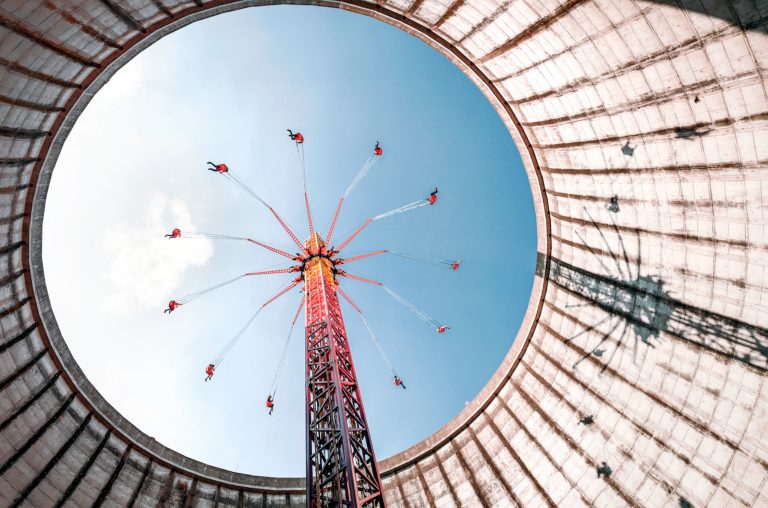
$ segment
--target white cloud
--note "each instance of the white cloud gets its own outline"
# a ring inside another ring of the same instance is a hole
[[[103,304],[112,311],[117,308],[138,309],[156,308],[165,304],[171,294],[179,285],[186,271],[191,267],[204,265],[211,257],[214,251],[212,242],[204,239],[189,241],[166,239],[163,235],[175,227],[185,230],[195,230],[190,213],[185,204],[178,200],[169,198],[163,194],[157,193],[151,199],[144,220],[135,225],[118,224],[106,230],[102,247],[108,265],[102,276],[114,286],[111,296]]]

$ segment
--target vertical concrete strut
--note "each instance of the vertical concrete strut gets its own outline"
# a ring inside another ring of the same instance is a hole
[[[455,506],[461,506],[456,493],[455,488],[451,482],[446,471],[438,454],[434,454],[434,459],[436,463],[442,479],[444,484],[447,486],[453,502]]]
[[[112,434],[112,430],[109,428],[102,438],[97,448],[94,452],[83,465],[77,474],[55,506],[59,508],[64,505],[75,491],[89,471],[91,467],[103,450]]]
[[[25,412],[33,405],[44,395],[46,394],[60,377],[61,373],[57,372],[47,380],[43,387],[38,391],[29,399],[23,404],[16,409],[13,413],[0,423],[0,432],[3,432],[17,417]]]
[[[32,78],[39,81],[52,84],[66,88],[78,88],[81,86],[78,83],[61,79],[54,76],[30,69],[16,62],[11,61],[4,58],[0,57],[0,65],[4,66],[11,71],[24,76]]]
[[[570,485],[572,488],[578,492],[584,505],[589,505],[589,502],[583,491],[579,486],[577,482],[572,481],[566,474],[561,464],[556,461],[549,451],[531,432],[524,424],[503,398],[499,398],[499,403],[502,410],[514,421],[517,426],[538,449],[550,463]],[[504,446],[509,450],[513,449],[507,440],[502,440]],[[498,428],[496,427],[493,432],[497,432]],[[575,408],[571,408],[575,413]]]
[[[171,491],[175,479],[176,473],[175,471],[171,470],[168,475],[158,500],[158,506],[165,506],[171,495]]]
[[[43,129],[29,129],[17,127],[0,127],[0,136],[22,139],[33,140],[48,136],[52,133],[51,132]]]
[[[152,460],[149,460],[146,465],[142,473],[142,475],[127,505],[128,508],[131,508],[135,505],[136,501],[143,490],[145,482],[151,470],[153,464]]]
[[[0,393],[4,390],[17,379],[30,369],[30,368],[38,363],[42,357],[48,353],[48,349],[44,348],[26,363],[21,366],[14,372],[1,381],[0,382]]]
[[[459,462],[462,470],[468,478],[471,489],[482,506],[491,506],[484,492],[480,487],[476,479],[474,469],[469,466],[462,454],[455,440],[451,440],[450,445],[453,454]]]
[[[522,503],[515,493],[512,486],[499,469],[477,436],[475,431],[472,427],[468,427],[468,432],[474,444],[488,466],[493,472],[495,478],[499,481],[509,498],[518,506],[522,506]],[[543,498],[547,501],[547,505],[551,508],[555,508],[555,504],[549,497],[544,489],[534,476],[530,474],[525,464],[512,447],[507,447],[507,449],[518,464],[523,469]],[[497,428],[494,422],[486,413],[485,417],[488,424],[500,440],[501,442],[506,444],[504,437]]]
[[[159,11],[163,12],[167,17],[173,18],[174,14],[163,4],[162,0],[152,0],[152,3],[157,7]]]
[[[195,500],[197,493],[198,484],[198,480],[194,479],[190,487],[184,493],[181,500],[180,505],[184,508],[189,508],[194,506]]]
[[[101,506],[109,493],[116,479],[122,470],[125,463],[129,455],[132,450],[132,446],[127,446],[122,455],[119,462],[116,466],[107,482],[102,489],[98,497],[94,503],[94,508],[97,508]]]
[[[75,394],[71,394],[67,399],[57,410],[55,414],[49,419],[12,454],[0,468],[0,475],[2,475],[11,468],[16,461],[28,451],[31,446],[36,443],[41,436],[56,422],[70,405],[75,398]]]
[[[0,224],[10,224],[15,222],[26,217],[26,215],[22,213],[23,214],[18,214],[8,217],[4,218],[0,220]]]
[[[305,263],[303,272],[306,296],[305,320],[306,324],[307,386],[307,498],[310,506],[384,507],[384,503],[380,478],[350,350],[335,288],[336,284],[332,263],[327,257],[317,256]],[[306,249],[310,252],[321,252],[326,246],[316,232],[307,241]]]
[[[17,311],[27,303],[30,299],[30,297],[26,297],[21,299],[14,304],[10,307],[5,309],[0,310],[0,319],[1,319],[12,313]]]
[[[112,0],[100,0],[111,12],[130,28],[140,32],[146,32],[146,30],[139,21],[138,21],[119,3]]]
[[[434,507],[435,503],[434,498],[430,490],[422,472],[421,468],[417,462],[414,466],[415,471],[421,487],[424,493],[427,498],[428,503],[430,507]]]
[[[404,508],[410,508],[411,505],[408,501],[403,488],[401,475],[395,475],[395,481],[402,504]]]
[[[76,430],[67,440],[34,479],[17,497],[11,505],[14,508],[19,506],[26,501],[28,497],[40,483],[59,462],[64,455],[74,443],[82,433],[89,423],[92,417],[93,413],[89,413],[83,420]]]
[[[87,57],[70,48],[65,46],[59,42],[48,39],[42,34],[3,14],[0,14],[0,26],[25,38],[59,55],[85,66],[92,67],[99,67],[99,64],[92,61]]]

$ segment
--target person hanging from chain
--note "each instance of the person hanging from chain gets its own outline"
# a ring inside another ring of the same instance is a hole
[[[453,262],[452,262],[450,266],[451,269],[453,270],[457,270],[460,266],[462,262],[462,260],[457,260]]]
[[[169,239],[178,238],[181,236],[181,232],[179,228],[174,228],[170,234],[166,234],[165,237]]]
[[[215,369],[215,365],[211,363],[205,368],[205,372],[207,376],[205,379],[205,381],[211,380],[214,374]]]
[[[172,313],[175,309],[182,305],[176,301],[175,300],[171,300],[168,304],[168,308],[164,310],[164,313],[168,313],[168,314]]]
[[[229,170],[227,165],[223,163],[218,164],[214,164],[214,163],[210,161],[206,163],[211,167],[206,168],[210,171],[212,171],[220,173],[227,173]]]
[[[429,205],[433,205],[435,204],[437,200],[438,189],[439,188],[435,187],[434,191],[430,193],[429,197],[427,199],[427,203],[431,204]]]
[[[452,327],[445,325],[441,325],[436,328],[437,333],[444,333]]]
[[[288,134],[291,140],[295,141],[298,144],[302,144],[304,141],[304,137],[302,133],[298,132],[294,134],[291,129],[287,129]]]
[[[268,409],[269,410],[268,414],[270,415],[273,413],[274,407],[274,403],[273,396],[269,395],[266,400],[265,405]]]
[[[378,142],[377,140],[374,151],[374,155],[378,157],[382,155],[383,154],[383,150],[380,146],[379,140]]]
[[[404,389],[406,389],[406,387],[401,379],[395,373],[393,383],[395,386],[399,386],[403,388]]]

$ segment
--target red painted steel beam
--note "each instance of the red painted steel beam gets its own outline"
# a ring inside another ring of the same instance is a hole
[[[265,307],[279,298],[301,283],[301,279],[299,278],[294,280],[290,285],[279,292],[274,296],[265,302],[261,307]]]
[[[362,312],[360,309],[342,289],[340,286],[337,286],[336,289],[342,296],[358,313],[362,314]]]
[[[337,271],[337,275],[344,277],[379,286],[383,286],[383,284],[377,281],[350,274],[339,270]]]
[[[351,242],[361,231],[371,223],[373,219],[369,218],[359,227],[345,240],[334,250],[337,252],[339,252]]]
[[[358,260],[370,257],[387,252],[387,250],[379,250],[372,252],[344,259],[338,259],[336,262],[337,265],[350,263]]]
[[[311,212],[310,206],[307,193],[305,191],[304,196],[309,230],[310,237],[314,235],[314,230]]]
[[[17,20],[0,13],[0,26],[25,38],[59,55],[85,66],[97,68],[101,66],[89,58],[70,48],[56,42],[48,39],[42,34],[24,25]]]
[[[289,268],[263,271],[249,272],[243,274],[247,276],[266,275],[279,274],[295,272],[300,269],[297,267],[293,267]]]
[[[345,197],[341,197],[333,216],[325,241],[326,245],[329,245],[341,208]]]
[[[248,238],[246,240],[254,244],[262,247],[273,252],[288,258],[292,260],[298,260],[298,257],[295,255],[293,255],[264,243]]]
[[[272,207],[268,207],[270,211],[278,221],[283,228],[290,237],[299,248],[300,250],[304,251],[304,245],[300,242],[296,236]]]

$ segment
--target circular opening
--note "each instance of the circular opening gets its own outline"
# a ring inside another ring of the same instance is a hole
[[[491,105],[460,71],[431,48],[392,27],[340,11],[293,7],[245,10],[200,22],[163,39],[124,66],[93,100],[74,128],[59,158],[46,205],[43,252],[48,290],[56,319],[73,355],[97,390],[124,416],[161,443],[201,461],[242,472],[302,476],[304,459],[303,340],[300,321],[293,335],[279,387],[278,412],[269,418],[263,406],[300,296],[293,293],[277,301],[259,317],[216,374],[215,382],[203,383],[203,369],[265,300],[285,286],[290,276],[242,280],[190,304],[171,316],[161,314],[165,301],[250,271],[286,265],[280,257],[239,242],[168,242],[162,235],[175,227],[262,239],[284,249],[291,247],[289,238],[259,203],[204,168],[206,160],[224,161],[278,210],[303,239],[307,232],[296,152],[284,133],[286,127],[300,128],[308,137],[304,147],[310,198],[318,230],[325,233],[335,203],[379,139],[387,152],[345,202],[335,238],[342,239],[366,218],[424,197],[437,185],[441,203],[377,221],[349,247],[350,255],[386,248],[419,260],[383,255],[350,265],[347,271],[379,280],[452,329],[441,336],[377,287],[345,280],[343,286],[359,305],[408,390],[393,387],[391,375],[353,309],[341,303],[377,455],[385,458],[429,436],[459,412],[485,385],[512,344],[528,304],[535,265],[536,228],[529,183],[512,139]],[[463,259],[455,273],[434,259]]]

